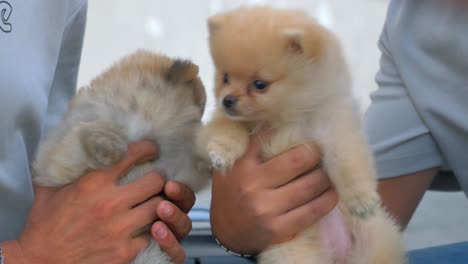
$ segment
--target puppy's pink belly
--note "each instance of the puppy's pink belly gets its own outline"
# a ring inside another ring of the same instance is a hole
[[[320,238],[321,244],[326,251],[330,252],[333,260],[333,263],[338,264],[345,264],[347,257],[352,246],[352,239],[350,231],[345,222],[343,215],[337,207],[321,220],[320,225]]]

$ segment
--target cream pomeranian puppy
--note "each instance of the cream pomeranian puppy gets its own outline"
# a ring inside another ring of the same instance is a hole
[[[371,154],[361,127],[360,114],[351,93],[350,75],[338,40],[333,34],[302,12],[261,7],[241,7],[241,8],[211,17],[208,22],[211,53],[215,66],[215,95],[217,99],[217,107],[214,117],[201,132],[197,143],[205,147],[205,157],[211,159],[214,167],[221,171],[229,170],[237,159],[243,155],[247,148],[250,134],[266,129],[274,131],[271,138],[265,139],[262,145],[263,159],[268,159],[296,145],[311,141],[315,142],[321,151],[323,164],[339,195],[340,203],[332,212],[318,223],[299,234],[292,241],[270,247],[260,254],[260,263],[320,263],[375,264],[406,263],[399,228],[382,208],[376,188],[376,175]]]
[[[44,143],[40,145],[33,167],[34,180],[37,184],[45,186],[63,186],[76,180],[89,170],[96,170],[112,165],[121,159],[126,152],[128,143],[144,139],[153,141],[159,145],[159,156],[157,160],[141,164],[135,167],[121,180],[120,184],[125,184],[138,178],[149,171],[159,171],[169,179],[184,183],[194,190],[198,190],[207,184],[210,176],[210,164],[199,156],[195,146],[195,136],[201,125],[201,119],[205,102],[205,90],[198,76],[198,66],[184,60],[175,60],[162,55],[158,55],[145,51],[138,51],[123,59],[92,81],[90,85],[79,90],[62,121],[50,131]],[[171,263],[167,255],[159,250],[158,245],[153,242],[137,256],[133,263],[138,264],[162,264]]]

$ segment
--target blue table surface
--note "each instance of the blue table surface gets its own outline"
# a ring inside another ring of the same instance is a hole
[[[459,243],[426,248],[411,251],[407,254],[409,255],[410,264],[468,264],[468,242],[463,242]]]

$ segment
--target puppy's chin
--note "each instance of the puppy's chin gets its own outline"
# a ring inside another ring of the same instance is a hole
[[[245,116],[244,116],[238,112],[234,110],[232,110],[224,109],[223,111],[226,117],[232,120],[239,121],[244,121],[246,120]]]
[[[256,122],[265,121],[267,118],[261,114],[259,113],[241,113],[237,111],[230,110],[224,109],[224,115],[229,119],[236,121],[252,122]]]

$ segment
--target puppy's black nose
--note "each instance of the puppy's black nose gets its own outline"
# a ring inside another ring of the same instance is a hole
[[[223,103],[224,107],[228,109],[229,109],[233,108],[238,100],[238,98],[234,96],[230,95],[229,95],[225,97],[224,96]]]

